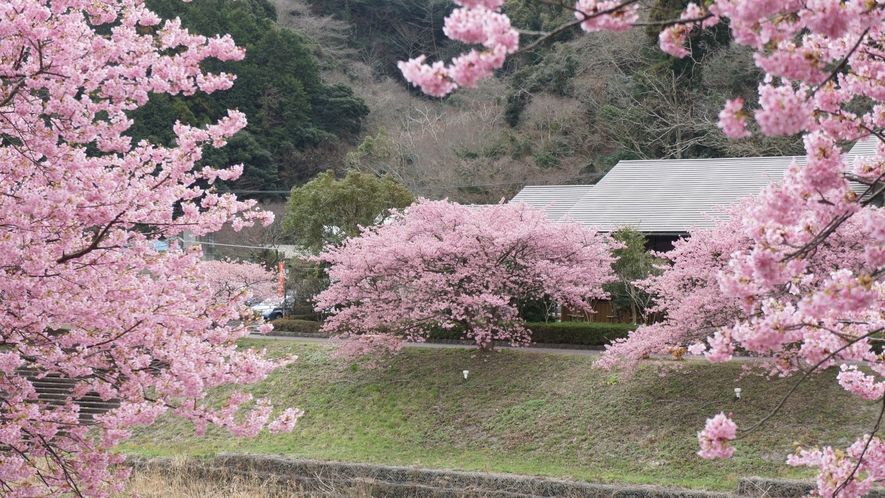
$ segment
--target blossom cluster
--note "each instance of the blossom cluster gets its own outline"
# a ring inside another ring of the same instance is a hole
[[[684,57],[690,54],[690,51],[684,47],[687,37],[692,30],[698,28],[706,28],[714,26],[720,21],[719,17],[705,10],[694,3],[689,3],[684,11],[680,16],[681,22],[675,24],[661,31],[659,35],[659,40],[660,48],[665,52],[676,57]]]
[[[708,459],[731,457],[736,448],[728,446],[729,441],[735,440],[737,431],[737,425],[732,421],[730,416],[721,413],[710,419],[707,420],[704,430],[698,433],[698,438],[701,449],[698,453],[701,457]]]
[[[481,1],[463,0],[455,0],[462,7],[454,10],[444,21],[444,32],[449,38],[471,44],[480,44],[486,49],[481,51],[475,49],[454,59],[448,67],[439,61],[429,65],[425,64],[426,55],[397,63],[406,80],[420,87],[424,93],[434,96],[444,96],[460,86],[475,87],[478,80],[492,75],[494,70],[502,67],[507,55],[516,52],[519,42],[519,33],[511,27],[509,18],[498,11],[504,1],[492,0]]]

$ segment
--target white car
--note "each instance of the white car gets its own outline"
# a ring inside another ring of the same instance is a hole
[[[261,315],[266,320],[271,321],[283,317],[283,307],[281,302],[277,301],[267,301],[251,306],[251,309],[256,313]]]

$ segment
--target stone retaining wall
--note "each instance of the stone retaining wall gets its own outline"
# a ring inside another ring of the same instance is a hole
[[[525,498],[552,497],[575,498],[799,498],[807,495],[814,487],[813,482],[756,478],[740,478],[735,494],[649,486],[622,486],[586,483],[508,474],[434,470],[361,464],[325,462],[258,455],[224,454],[212,458],[190,461],[187,471],[192,474],[218,480],[229,479],[233,476],[243,476],[260,479],[264,483],[287,487],[297,486],[303,491],[320,493],[329,489],[349,489],[357,487],[369,490],[372,497],[397,498],[429,497],[434,498]],[[128,460],[136,469],[171,472],[182,467],[171,459],[147,459],[132,457]],[[876,489],[868,496],[874,498],[885,498],[884,490]]]

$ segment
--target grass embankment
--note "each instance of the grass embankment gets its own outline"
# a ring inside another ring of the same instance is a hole
[[[674,485],[700,489],[731,490],[740,476],[801,477],[812,475],[808,470],[788,467],[783,462],[795,443],[844,446],[872,426],[877,410],[872,404],[860,404],[834,383],[834,370],[812,377],[763,428],[736,442],[737,456],[727,461],[706,461],[697,456],[697,434],[708,417],[719,412],[732,412],[739,426],[749,426],[767,414],[797,379],[766,379],[750,375],[735,383],[741,372],[742,363],[712,364],[699,360],[683,362],[683,370],[661,377],[648,369],[626,379],[590,367],[596,356],[508,350],[481,355],[472,350],[407,348],[373,371],[355,363],[329,359],[329,352],[321,345],[269,340],[247,340],[241,346],[267,348],[272,355],[297,353],[301,359],[250,388],[255,397],[270,397],[277,408],[296,406],[307,411],[292,434],[271,435],[265,432],[253,439],[238,439],[221,430],[210,430],[203,438],[193,438],[191,424],[170,416],[139,432],[122,450],[150,455],[208,455],[220,452],[249,452],[325,460],[528,474],[598,482]],[[744,400],[733,401],[733,387],[742,387]],[[461,374],[464,369],[470,372],[466,382]]]

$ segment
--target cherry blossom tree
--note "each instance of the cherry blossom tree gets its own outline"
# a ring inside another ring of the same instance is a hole
[[[885,80],[881,76],[885,67],[885,6],[865,0],[709,0],[700,4],[690,3],[677,20],[643,24],[643,8],[651,7],[640,0],[577,0],[574,6],[575,21],[543,34],[526,49],[562,30],[578,26],[585,31],[622,30],[642,24],[660,26],[660,49],[676,57],[685,56],[687,38],[725,19],[736,43],[755,49],[755,63],[767,74],[759,86],[759,110],[746,111],[740,98],[729,101],[718,117],[720,128],[736,139],[755,132],[771,136],[803,133],[807,160],[793,165],[782,182],[769,186],[746,212],[739,228],[750,244],[735,247],[711,291],[737,303],[739,316],[734,323],[720,326],[706,340],[706,357],[713,361],[727,361],[737,346],[754,353],[778,355],[790,350],[799,361],[775,362],[784,373],[797,372],[803,377],[827,367],[840,367],[839,384],[863,398],[880,402],[885,417],[885,360],[874,352],[869,339],[885,331],[882,278],[885,273],[885,212],[878,206],[885,184]],[[405,77],[430,95],[444,95],[459,86],[471,86],[503,65],[506,55],[517,52],[519,34],[500,11],[503,0],[456,0],[460,6],[445,22],[447,36],[485,47],[454,59],[447,67],[441,60],[428,66],[421,57],[399,64]],[[845,452],[828,448],[800,450],[788,463],[819,467],[818,490],[822,496],[861,496],[875,483],[885,481],[885,454],[876,423],[872,433],[862,437]],[[727,443],[739,434],[734,422],[722,413],[710,420],[699,436],[702,457],[730,456],[733,450]],[[858,245],[848,245],[845,262],[815,270],[814,255],[851,222],[866,235]],[[869,139],[877,141],[876,155],[866,158],[847,158],[839,145]],[[868,186],[861,195],[850,188],[849,179]]]
[[[655,254],[670,263],[661,267],[667,271],[635,283],[656,297],[656,305],[649,311],[662,313],[666,317],[661,322],[639,328],[624,339],[620,339],[608,346],[602,359],[594,364],[595,368],[611,369],[617,366],[631,372],[643,360],[652,355],[665,353],[669,348],[683,346],[698,352],[704,351],[704,341],[719,329],[732,326],[735,322],[747,319],[740,298],[723,292],[719,284],[720,276],[727,271],[733,254],[751,249],[753,240],[744,233],[743,227],[752,209],[759,206],[759,198],[749,197],[730,207],[720,207],[715,216],[710,216],[716,224],[713,228],[691,229],[689,237],[676,241],[671,251]],[[808,256],[808,274],[779,289],[779,302],[795,305],[805,293],[823,281],[826,275],[843,268],[859,272],[863,267],[863,243],[868,234],[864,228],[850,219]],[[775,373],[788,372],[798,367],[796,351],[791,347],[778,352]]]
[[[246,261],[217,260],[204,262],[201,266],[216,299],[221,302],[228,302],[234,300],[238,302],[242,300],[248,301],[253,300],[263,301],[276,297],[278,293],[278,276],[261,265]]]
[[[10,497],[43,496],[108,496],[119,489],[127,471],[111,448],[130,436],[130,427],[152,423],[161,413],[172,412],[193,422],[200,434],[209,423],[228,428],[234,435],[249,436],[269,424],[271,430],[290,430],[301,412],[289,408],[268,424],[273,409],[266,400],[251,401],[248,395],[234,394],[218,409],[201,402],[209,388],[222,384],[258,381],[279,364],[252,350],[237,351],[235,340],[247,334],[246,327],[229,325],[250,317],[240,297],[223,303],[215,299],[197,248],[157,252],[154,241],[173,238],[186,229],[199,236],[231,222],[235,228],[271,218],[246,202],[199,187],[199,182],[236,178],[243,168],[194,170],[204,145],[220,146],[246,122],[243,114],[232,112],[215,124],[199,129],[172,123],[178,146],[167,148],[144,142],[133,144],[124,133],[131,124],[126,113],[146,103],[150,92],[188,95],[228,88],[235,77],[202,73],[200,63],[210,57],[226,60],[244,56],[229,37],[207,39],[184,31],[177,20],[162,22],[138,0],[10,0],[0,3],[0,285],[0,494]],[[90,392],[119,407],[94,418],[95,426],[88,431],[77,403]],[[33,381],[49,376],[75,381],[66,399],[51,401],[36,390]]]
[[[631,372],[640,362],[651,355],[664,353],[669,347],[689,346],[704,339],[719,327],[729,325],[741,316],[738,299],[727,297],[717,290],[719,273],[727,268],[732,252],[750,246],[750,240],[742,231],[744,204],[724,210],[723,216],[716,218],[716,227],[709,229],[691,229],[689,237],[677,240],[672,251],[655,254],[669,263],[661,266],[666,270],[661,274],[635,283],[655,297],[655,306],[648,311],[665,314],[665,319],[661,322],[641,327],[624,339],[618,340],[608,346],[602,359],[593,365],[597,368],[610,369],[619,366]]]
[[[465,206],[445,201],[422,201],[396,213],[392,222],[365,230],[359,237],[347,240],[343,246],[329,248],[317,258],[332,265],[328,271],[332,285],[317,297],[317,310],[331,310],[332,316],[325,321],[324,330],[347,338],[345,354],[360,354],[379,346],[395,349],[401,346],[401,339],[423,342],[432,328],[462,327],[466,338],[474,340],[483,349],[492,349],[494,340],[506,340],[516,345],[530,342],[530,331],[524,328],[517,307],[519,300],[549,298],[576,309],[592,311],[586,300],[606,296],[601,285],[613,279],[611,249],[619,246],[611,238],[574,223],[559,224],[549,221],[544,213],[524,204],[501,204],[489,206]]]

